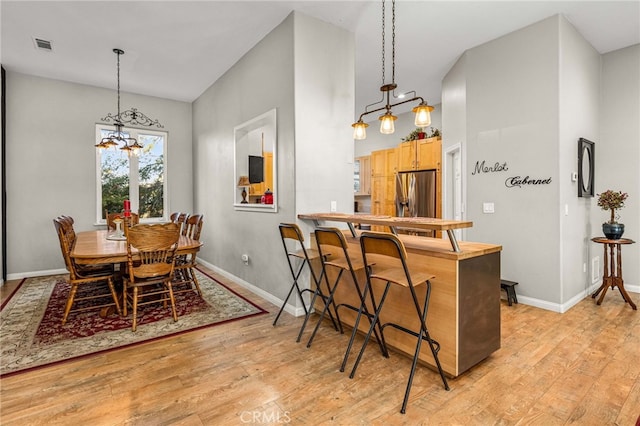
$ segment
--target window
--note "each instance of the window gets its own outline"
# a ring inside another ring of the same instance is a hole
[[[143,148],[139,157],[132,156],[128,157],[126,153],[117,148],[113,150],[96,149],[97,223],[105,223],[106,217],[106,212],[120,212],[123,208],[123,201],[128,198],[131,202],[131,210],[139,214],[141,222],[167,221],[167,190],[166,167],[167,133],[163,132],[134,129],[125,129],[126,136],[136,138]],[[112,126],[96,125],[96,143],[116,129]]]

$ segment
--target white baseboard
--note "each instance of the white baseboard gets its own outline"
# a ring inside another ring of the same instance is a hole
[[[198,258],[198,263],[203,265],[221,275],[232,280],[253,293],[261,297],[279,307],[282,306],[283,301],[262,289],[218,267],[208,262]],[[296,317],[305,315],[305,310],[301,307],[297,308],[289,304],[287,304],[283,310]]]
[[[525,296],[518,295],[518,302],[522,302],[524,304],[560,313],[564,313],[577,304],[585,298],[590,297],[593,292],[602,284],[602,280],[600,280],[570,299],[570,300],[562,304],[555,303],[542,300]],[[625,285],[626,290],[631,293],[640,293],[640,286],[630,285]]]
[[[66,274],[69,272],[65,269],[55,269],[51,270],[46,270],[27,272],[11,274],[7,274],[7,280],[11,280],[27,278],[32,277],[44,276],[53,275]]]

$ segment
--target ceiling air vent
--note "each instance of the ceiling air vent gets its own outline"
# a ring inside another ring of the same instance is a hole
[[[51,52],[52,50],[52,45],[51,41],[50,41],[35,37],[33,37],[33,39],[36,49]]]

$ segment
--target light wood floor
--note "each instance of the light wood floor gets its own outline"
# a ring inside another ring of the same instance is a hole
[[[410,366],[409,359],[394,353],[385,360],[374,345],[370,345],[354,380],[338,370],[348,336],[339,334],[324,323],[310,350],[294,341],[302,320],[284,313],[275,329],[271,324],[278,308],[232,283],[232,287],[272,313],[11,377],[1,380],[0,421],[2,425],[66,424],[71,425],[149,425],[335,424],[344,425],[369,424],[392,425],[443,424],[468,425],[516,424],[557,425],[565,424],[634,426],[640,413],[640,313],[624,305],[618,291],[608,293],[601,307],[588,298],[563,315],[519,304],[511,307],[502,301],[502,349],[457,379],[450,380],[451,391],[445,391],[437,373],[423,367],[417,371],[406,415],[399,413]],[[8,282],[2,290],[3,298],[16,282]],[[637,303],[639,294],[631,294]]]

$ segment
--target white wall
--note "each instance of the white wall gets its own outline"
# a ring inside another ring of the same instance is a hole
[[[640,293],[640,104],[640,44],[632,46],[602,55],[602,81],[600,117],[600,136],[596,141],[595,192],[600,193],[608,189],[620,190],[629,194],[624,208],[619,211],[621,222],[625,224],[625,232],[623,237],[633,239],[637,244],[623,246],[623,276],[626,287]],[[601,224],[608,219],[608,213],[600,209],[593,200],[592,221],[592,236],[602,236]],[[602,247],[596,246],[591,249],[591,256],[600,256],[600,273],[602,273]],[[638,305],[638,296],[632,296]]]
[[[196,208],[205,215],[202,239],[206,242],[198,257],[219,269],[255,287],[265,295],[283,299],[291,285],[291,279],[278,230],[279,222],[296,222],[298,213],[316,210],[329,211],[330,200],[337,200],[339,209],[347,209],[352,200],[353,164],[349,165],[353,148],[349,123],[343,126],[340,117],[351,117],[353,113],[353,35],[303,15],[292,13],[194,102],[194,125]],[[233,127],[267,111],[276,107],[278,120],[277,162],[278,213],[271,213],[233,210],[233,195],[236,190],[233,166]],[[249,264],[245,266],[241,260],[242,253],[249,254]],[[292,298],[289,303],[299,307],[298,301]]]
[[[590,240],[593,236],[591,229],[591,205],[596,202],[594,198],[578,198],[578,184],[571,179],[572,173],[578,171],[577,152],[578,140],[582,137],[592,141],[599,141],[600,95],[600,55],[577,31],[566,19],[560,17],[558,21],[559,27],[559,117],[559,143],[558,148],[559,170],[558,178],[559,196],[560,243],[561,247],[560,259],[561,277],[561,304],[571,306],[590,293],[592,282],[590,271],[590,253],[597,248]]]
[[[355,67],[354,35],[320,20],[300,14],[295,14],[295,36],[294,40],[295,62],[295,151],[296,213],[329,212],[332,200],[336,202],[337,212],[353,212],[353,195],[354,149],[350,119],[353,115],[355,96],[355,82],[353,78]],[[304,223],[303,228],[309,233],[313,228],[311,223]],[[333,224],[343,228],[345,224]]]
[[[7,181],[8,261],[7,272],[10,278],[44,273],[64,267],[59,245],[52,221],[57,216],[64,214],[74,217],[76,231],[94,229],[96,197],[95,164],[95,124],[115,107],[116,91],[25,75],[7,71]],[[187,103],[122,93],[122,106],[124,110],[133,106],[161,122],[169,134],[168,146],[169,202],[170,209],[190,211],[193,207],[192,170],[191,104]]]
[[[205,216],[201,239],[206,242],[199,254],[200,258],[228,273],[281,298],[286,295],[285,287],[290,282],[278,230],[278,222],[295,222],[294,173],[294,94],[293,19],[291,15],[255,46],[197,99],[193,104],[194,162],[194,179],[196,183],[195,208]],[[273,109],[277,110],[277,194],[278,210],[276,214],[262,211],[236,211],[232,205],[237,191],[234,170],[234,127]],[[249,256],[249,264],[245,265],[240,258],[243,253]]]
[[[596,198],[577,198],[577,183],[571,181],[571,173],[577,171],[577,146],[580,136],[596,142],[596,193],[611,188],[629,192],[631,202],[627,203],[630,227],[629,238],[636,238],[640,227],[638,211],[640,118],[639,50],[637,46],[601,57],[562,16],[555,16],[467,51],[443,80],[443,149],[461,142],[466,161],[467,219],[474,222],[473,228],[467,230],[467,240],[502,244],[502,277],[520,282],[517,289],[520,301],[562,313],[590,293],[602,273],[602,267],[592,275],[591,262],[601,249],[589,240],[602,234],[599,224],[607,217],[594,207]],[[639,255],[636,245],[624,247],[625,283],[637,292]],[[513,188],[505,187],[505,181],[513,175],[544,179],[551,178],[550,184]],[[484,160],[487,165],[506,164],[506,170],[477,173],[475,164]],[[495,214],[483,213],[482,208],[485,202],[494,202]]]
[[[558,143],[558,18],[551,18],[467,51],[467,118],[466,174],[467,184],[467,219],[474,222],[473,228],[467,230],[467,239],[502,245],[502,277],[520,283],[517,290],[520,296],[533,298],[557,304],[561,303],[559,250],[558,180],[559,176]],[[507,178],[518,177],[536,179],[551,179],[552,184],[506,187]],[[506,170],[486,173],[474,173],[475,164],[484,161],[486,165],[507,164]],[[482,207],[485,202],[494,203],[495,213],[485,214]]]

